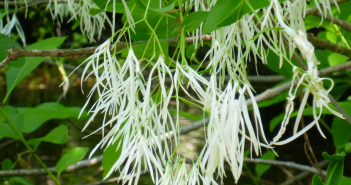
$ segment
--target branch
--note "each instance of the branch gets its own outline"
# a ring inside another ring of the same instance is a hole
[[[29,50],[21,49],[17,47],[13,47],[13,48],[9,50],[5,50],[5,52],[9,53],[8,57],[3,61],[0,64],[0,70],[10,62],[16,60],[21,57],[67,57],[71,59],[79,59],[87,55],[93,54],[95,51],[97,47],[93,47],[76,49],[64,49],[42,50]],[[124,42],[119,42],[116,44],[116,48],[111,48],[111,52],[117,52],[123,49],[128,47],[128,43]],[[175,39],[161,39],[158,41],[164,41],[169,43],[169,45],[177,45],[178,43],[178,39],[174,38]],[[203,35],[201,39],[205,42],[211,42],[213,36],[209,35]],[[196,38],[192,37],[188,37],[184,39],[186,44],[190,44],[194,42]],[[135,42],[131,44],[133,45],[138,45],[147,43],[150,41],[142,41],[140,42]]]
[[[326,40],[315,37],[314,36],[312,33],[307,33],[308,39],[314,47],[319,48],[324,48],[329,50],[346,56],[350,58],[351,58],[351,49],[349,49],[345,47],[338,45]]]
[[[311,172],[305,171],[288,180],[281,184],[282,185],[286,185],[297,184],[295,183],[305,178],[311,174]],[[328,165],[330,161],[324,160],[320,162],[317,164],[321,167],[323,167],[327,165],[327,163]]]
[[[308,9],[307,8],[306,15],[306,16],[309,15],[316,13],[314,12],[319,12],[318,8],[316,7],[318,6],[313,6],[315,7],[312,7]],[[350,0],[336,0],[336,3],[339,5],[345,2],[347,2]],[[334,6],[337,5],[333,2],[335,1],[330,1],[330,6]],[[324,5],[320,4],[318,5],[322,6]]]
[[[43,175],[48,173],[43,169],[42,168],[40,169],[26,169],[12,170],[8,170],[0,171],[0,177],[19,176],[24,176]],[[85,160],[80,161],[68,167],[62,172],[67,173],[68,173],[81,169],[95,165],[101,163],[102,159],[102,155],[91,159]],[[53,173],[57,173],[56,167],[51,167],[47,169]]]
[[[303,171],[305,171],[311,173],[319,173],[317,169],[313,167],[305,165],[299,164],[292,162],[286,161],[268,160],[256,158],[244,158],[244,162],[251,163],[262,164],[266,164],[276,166],[283,166],[296,169]],[[331,161],[325,160],[320,163],[324,164],[327,164]],[[323,171],[324,174],[327,174],[325,173],[327,172]]]
[[[351,23],[340,19],[332,16],[332,15],[327,14],[324,16],[319,12],[316,6],[314,6],[306,11],[306,16],[309,15],[314,15],[323,19],[323,18],[335,24],[340,26],[341,27],[345,30],[351,32]],[[339,4],[349,1],[350,0],[340,0],[336,2]],[[334,2],[330,2],[331,6],[335,6],[335,4]],[[322,6],[324,5],[319,5]]]

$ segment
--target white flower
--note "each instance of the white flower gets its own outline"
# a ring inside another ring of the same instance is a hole
[[[251,145],[257,155],[261,153],[260,148],[262,146],[268,147],[267,144],[262,144],[259,140],[259,135],[262,135],[265,143],[267,143],[264,134],[260,115],[258,109],[257,103],[253,101],[255,120],[255,127],[252,123],[249,117],[245,93],[248,93],[250,97],[254,99],[253,95],[248,84],[244,84],[244,88],[240,88],[238,82],[234,80],[234,84],[229,82],[226,89],[217,96],[218,92],[209,92],[209,98],[212,94],[212,104],[210,112],[210,119],[207,130],[206,141],[206,145],[200,155],[202,162],[205,166],[202,168],[206,169],[205,179],[206,183],[213,179],[213,174],[217,169],[217,174],[222,180],[225,175],[224,162],[227,161],[230,166],[236,182],[237,182],[241,174],[243,163],[244,146],[246,138],[251,141]],[[212,76],[209,89],[218,91],[214,82],[216,79]]]
[[[318,121],[320,118],[322,113],[323,107],[325,107],[336,116],[340,117],[340,118],[344,119],[343,115],[333,110],[329,106],[330,100],[328,96],[329,93],[333,87],[333,81],[328,78],[320,78],[314,73],[310,74],[308,71],[306,75],[305,72],[301,77],[293,94],[292,91],[293,87],[290,88],[287,108],[286,109],[286,114],[282,123],[281,124],[281,128],[278,134],[270,145],[283,145],[288,143],[292,141],[300,136],[311,128],[316,125],[319,131],[323,137],[325,137],[319,125]],[[282,141],[279,141],[280,137],[284,134],[287,123],[288,125],[290,115],[293,111],[293,101],[295,98],[296,92],[298,88],[304,80],[308,82],[307,87],[302,100],[294,125],[293,136],[290,137]],[[314,120],[305,127],[298,132],[298,127],[303,114],[304,109],[309,95],[311,92],[313,95],[313,116]],[[329,80],[332,85],[328,90],[325,90],[322,81],[324,80]],[[294,78],[299,75],[297,68],[295,66],[294,71]],[[317,114],[317,109],[320,111]]]
[[[11,36],[12,30],[15,26],[17,31],[17,32],[19,35],[21,40],[22,40],[24,48],[26,45],[26,40],[23,29],[22,29],[21,25],[18,20],[16,16],[16,13],[14,13],[11,20],[8,20],[8,23],[7,23],[4,28],[3,25],[2,19],[0,19],[0,32],[9,37]],[[1,18],[1,14],[0,12],[0,16]]]
[[[322,136],[325,137],[318,123],[322,113],[323,107],[325,107],[331,111],[335,115],[341,118],[344,118],[341,114],[331,109],[328,105],[330,101],[328,95],[331,90],[333,86],[333,81],[328,78],[319,78],[316,58],[314,54],[314,48],[312,44],[308,41],[305,33],[300,29],[296,31],[287,25],[285,23],[281,15],[279,2],[276,0],[272,0],[275,6],[276,17],[277,17],[279,23],[287,34],[292,37],[294,43],[299,49],[302,55],[307,59],[308,69],[306,73],[296,67],[293,68],[294,75],[293,80],[298,77],[299,79],[297,86],[292,94],[293,87],[293,83],[289,91],[288,104],[286,108],[286,113],[284,118],[281,124],[281,127],[277,135],[273,140],[270,145],[282,145],[290,142],[300,136],[315,125],[316,125]],[[295,97],[297,89],[305,80],[307,83],[307,87],[297,115],[294,127],[294,135],[283,141],[278,141],[284,133],[287,125],[289,121],[290,116],[294,109],[293,110],[294,105],[293,101]],[[304,128],[297,133],[298,128],[308,97],[311,92],[314,96],[313,97],[313,114],[314,120]],[[332,85],[329,90],[325,90],[321,81],[325,79],[330,80]],[[301,77],[299,77],[300,73],[299,72],[303,73]],[[319,109],[319,113],[317,115],[317,108]]]
[[[173,166],[172,164],[168,162],[165,168],[165,172],[164,172],[159,180],[159,184],[162,185],[168,185],[173,184]]]

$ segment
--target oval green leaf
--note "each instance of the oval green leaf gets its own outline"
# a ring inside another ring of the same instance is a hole
[[[67,142],[68,134],[68,130],[66,125],[59,125],[59,126],[50,131],[48,134],[43,137],[35,139],[32,139],[27,142],[32,145],[33,145],[35,149],[37,148],[39,144],[43,141],[52,143],[57,144],[63,144]]]
[[[66,107],[58,103],[54,102],[49,102],[41,104],[39,106],[32,108],[28,107],[22,108],[18,108],[18,109],[24,116],[24,125],[23,132],[26,133],[32,132],[39,128],[42,124],[49,120],[54,119],[55,119],[78,118],[81,108],[77,107]],[[88,115],[83,113],[81,117],[85,118]]]
[[[58,176],[69,166],[83,159],[87,152],[88,152],[89,148],[85,147],[76,147],[68,152],[60,159],[56,165],[56,169],[58,174]]]
[[[207,18],[210,12],[208,11],[198,11],[190,14],[186,17],[185,16],[183,23],[182,21],[183,29],[183,30],[187,32],[188,31],[192,31],[200,27],[201,23]]]

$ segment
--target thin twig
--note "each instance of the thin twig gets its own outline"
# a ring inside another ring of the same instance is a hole
[[[93,54],[95,51],[97,47],[93,47],[76,49],[64,49],[42,50],[29,50],[21,49],[17,47],[13,47],[13,48],[9,50],[4,50],[9,54],[8,56],[5,60],[0,63],[0,70],[10,62],[16,60],[21,57],[67,57],[71,59],[79,59],[87,55]],[[111,52],[117,52],[123,49],[128,47],[128,43],[124,42],[118,42],[115,48],[111,48]],[[178,40],[175,38],[173,39],[161,39],[158,41],[163,42],[168,42],[169,45],[174,45],[178,44]],[[209,42],[213,39],[211,35],[203,35],[201,39],[205,42]],[[196,38],[192,37],[188,37],[184,39],[186,44],[190,44],[194,42]],[[148,43],[149,41],[139,41],[141,42],[135,42],[131,44],[133,45],[138,45]]]
[[[44,169],[40,168],[41,169],[26,169],[12,170],[8,170],[0,171],[0,177],[19,176],[27,176],[40,175],[47,174],[47,173]],[[91,159],[79,161],[79,162],[72,165],[71,165],[64,170],[63,173],[67,173],[95,165],[101,163],[102,159],[102,155]],[[51,172],[56,174],[57,172],[56,167],[52,167],[48,168]]]
[[[252,158],[244,158],[244,162],[250,163],[265,164],[276,166],[283,166],[296,169],[303,171],[309,172],[312,173],[318,173],[318,170],[317,170],[313,167],[306,165],[299,164],[292,162],[286,161],[268,160],[256,158],[250,159]],[[325,159],[325,163],[329,163],[331,161],[326,161]],[[323,171],[324,174],[327,174],[325,173],[327,172]]]
[[[305,171],[303,171],[303,172],[295,176],[295,177],[288,180],[281,184],[279,185],[286,185],[297,184],[295,183],[305,178],[311,174],[311,172]],[[321,167],[323,167],[329,164],[330,161],[324,160],[320,162],[317,164]]]
[[[306,16],[309,15],[314,14],[314,12],[319,12],[318,8],[316,7],[318,6],[314,6],[312,7],[308,9],[307,8],[306,15]],[[343,3],[350,1],[348,0],[336,0],[336,3],[339,5]],[[333,2],[335,1],[330,1],[330,5],[331,7],[337,5]],[[324,5],[320,4],[318,5],[322,6]]]
[[[306,16],[309,15],[314,15],[323,19],[323,18],[328,21],[340,26],[341,27],[345,30],[351,32],[351,23],[340,19],[332,16],[328,14],[324,15],[321,14],[316,6],[309,8],[306,12]],[[339,0],[337,1],[336,1],[338,5],[348,1],[350,0]],[[334,2],[330,2],[331,7],[332,6],[335,6],[335,4]],[[324,5],[319,5],[322,6]]]
[[[334,52],[344,55],[350,58],[351,58],[351,49],[341,46],[337,44],[335,44],[327,40],[322,39],[315,37],[314,36],[312,33],[308,33],[307,35],[308,37],[308,41],[316,48],[320,48],[327,49]]]

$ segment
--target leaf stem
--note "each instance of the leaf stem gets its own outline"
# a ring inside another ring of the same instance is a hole
[[[0,107],[0,111],[4,116],[10,126],[17,135],[28,150],[33,154],[36,159],[45,170],[50,176],[54,182],[58,185],[60,185],[60,182],[58,180],[51,172],[46,166],[43,162],[38,156],[35,152],[30,146],[26,140],[25,140],[23,136],[17,129],[7,115],[4,110],[3,107]]]

